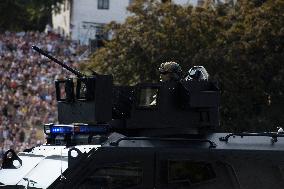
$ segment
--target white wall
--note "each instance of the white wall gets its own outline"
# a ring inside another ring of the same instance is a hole
[[[70,5],[69,1],[66,1],[65,3],[61,5],[61,11],[57,14],[53,12],[52,17],[52,26],[55,31],[61,34],[63,34],[67,36],[69,36],[70,32]]]
[[[72,33],[72,39],[79,40],[83,43],[87,43],[89,38],[95,38],[95,28],[97,24],[104,24],[108,23],[112,21],[120,22],[120,23],[124,21],[129,14],[126,9],[129,4],[129,0],[109,0],[109,9],[98,9],[98,0],[74,0],[72,18],[71,22],[73,26]]]

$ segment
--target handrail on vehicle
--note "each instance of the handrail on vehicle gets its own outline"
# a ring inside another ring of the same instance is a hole
[[[179,138],[164,138],[148,137],[124,137],[110,143],[111,146],[118,146],[121,141],[126,140],[142,140],[159,141],[171,141],[188,142],[201,143],[205,143],[205,142],[210,144],[209,148],[216,148],[217,145],[214,142],[207,139],[195,139]]]
[[[236,136],[242,136],[240,137],[249,136],[264,136],[271,137],[271,141],[274,143],[278,141],[278,137],[284,137],[284,133],[273,132],[269,132],[255,133],[247,133],[243,132],[245,133],[231,133],[227,135],[224,137],[220,137],[219,140],[222,141],[228,142],[229,138],[233,136],[233,137]]]

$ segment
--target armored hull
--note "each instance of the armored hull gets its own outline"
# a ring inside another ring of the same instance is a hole
[[[284,167],[284,140],[280,138],[277,142],[273,142],[271,137],[263,136],[236,136],[228,139],[228,141],[222,141],[222,137],[228,136],[230,133],[214,133],[202,138],[168,138],[136,137],[128,138],[113,132],[104,143],[95,145],[81,145],[66,147],[67,146],[44,145],[33,148],[30,152],[22,152],[17,155],[22,161],[22,167],[11,169],[2,169],[0,172],[0,181],[3,185],[2,188],[23,188],[27,187],[36,188],[143,188],[202,188],[206,189],[221,188],[240,188],[244,189],[257,188],[265,189],[269,188],[282,189],[284,185],[283,175]]]

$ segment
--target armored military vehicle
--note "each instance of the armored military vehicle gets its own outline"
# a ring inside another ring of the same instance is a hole
[[[46,144],[31,148],[17,154],[12,150],[7,151],[4,156],[0,176],[1,188],[58,188],[139,189],[183,189],[187,188],[210,189],[247,189],[256,188],[265,189],[269,188],[278,189],[284,189],[284,150],[283,129],[276,132],[250,133],[216,133],[219,126],[219,115],[220,93],[217,83],[210,80],[205,69],[200,66],[193,67],[186,78],[179,81],[175,81],[151,83],[141,83],[134,86],[115,86],[111,75],[101,75],[95,73],[91,76],[87,76],[69,67],[37,47],[32,48],[59,64],[77,76],[76,80],[68,78],[55,81],[56,95],[58,106],[58,123],[49,123],[44,125],[44,132],[46,136]]]

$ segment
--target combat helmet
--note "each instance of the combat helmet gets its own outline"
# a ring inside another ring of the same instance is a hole
[[[159,68],[159,72],[161,77],[161,81],[167,81],[172,80],[176,81],[181,79],[182,71],[182,70],[179,64],[175,62],[171,61],[169,62],[165,62],[161,64]],[[168,77],[163,77],[166,76]],[[167,79],[162,79],[165,78]]]

